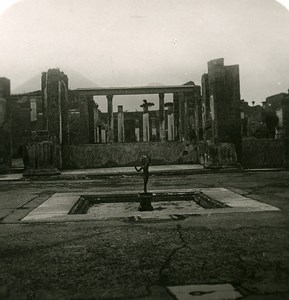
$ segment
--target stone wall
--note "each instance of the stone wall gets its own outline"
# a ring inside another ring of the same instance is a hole
[[[178,142],[152,142],[148,143],[126,143],[104,144],[96,144],[76,145],[64,146],[62,152],[63,169],[73,169],[106,167],[129,166],[133,166],[140,163],[138,160],[141,155],[146,154],[150,156],[152,160],[152,164],[157,165],[190,163],[194,164],[198,163],[198,157],[196,147],[194,144],[190,144]]]
[[[234,144],[230,143],[223,143],[215,144],[208,142],[199,142],[199,149],[200,163],[206,168],[212,168],[210,169],[219,168],[237,168],[241,165],[238,163],[236,151]]]
[[[248,168],[284,168],[289,166],[289,139],[244,139],[242,143],[242,163],[243,167]]]

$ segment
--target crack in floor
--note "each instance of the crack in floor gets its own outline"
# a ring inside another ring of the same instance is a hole
[[[181,246],[179,246],[173,249],[168,256],[161,268],[160,267],[158,283],[162,286],[166,286],[168,284],[169,280],[170,266],[173,256],[179,251],[187,247],[187,243],[185,241],[181,231],[182,227],[180,224],[177,224],[176,228],[179,240],[180,240],[181,244]]]

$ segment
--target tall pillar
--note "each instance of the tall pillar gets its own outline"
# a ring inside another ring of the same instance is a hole
[[[184,97],[184,102],[183,121],[184,119],[183,130],[184,140],[187,141],[189,141],[190,140],[189,135],[189,111],[188,107],[189,99],[189,95],[185,94]]]
[[[167,124],[168,122],[168,141],[173,141],[175,137],[174,136],[174,131],[175,133],[174,126],[174,118],[173,103],[171,102],[167,103],[166,102],[166,106],[168,107]]]
[[[174,93],[173,96],[173,103],[174,121],[174,140],[178,141],[179,139],[179,98],[177,93]]]
[[[98,125],[96,129],[96,133],[97,131],[96,136],[96,143],[101,143],[101,125]]]
[[[148,102],[144,98],[143,103],[141,106],[143,109],[143,141],[145,142],[149,142],[150,140],[150,133],[149,118],[149,114],[148,109],[149,107],[155,105],[152,103]]]
[[[160,141],[165,141],[165,114],[164,97],[164,93],[160,93],[159,96],[159,125]]]
[[[144,112],[143,115],[143,142],[149,142],[150,140],[150,133],[149,118],[149,114],[148,112]]]
[[[68,77],[62,72],[58,69],[49,69],[48,71],[42,73],[42,96],[43,100],[44,120],[44,129],[49,131],[49,135],[56,138],[56,143],[60,145],[67,143],[68,139],[67,129],[68,105]]]
[[[36,130],[37,116],[37,100],[35,98],[31,98],[30,101],[30,122],[32,130],[32,131]]]
[[[85,100],[87,104],[88,125],[89,143],[91,143],[92,144],[96,142],[96,124],[95,119],[96,109],[96,105],[94,101],[93,96],[86,96]]]
[[[125,141],[124,132],[124,117],[123,106],[118,106],[118,142],[121,143]]]
[[[140,126],[139,121],[137,118],[135,121],[135,137],[137,142],[140,142]]]
[[[185,139],[185,134],[184,136],[185,130],[185,116],[184,118],[185,112],[185,98],[184,93],[180,93],[178,94],[179,102],[179,141],[184,141]]]
[[[101,130],[101,143],[107,143],[107,132],[106,128],[102,127]]]
[[[109,143],[113,143],[114,141],[114,126],[113,109],[113,95],[109,95],[105,96],[107,97],[108,117],[108,141]]]
[[[0,81],[0,168],[9,168],[11,165],[12,153],[11,130],[11,114],[9,98],[10,98],[10,80],[1,76]]]
[[[212,119],[212,134],[214,142],[219,143],[231,143],[235,144],[237,154],[239,163],[241,161],[242,144],[241,129],[240,104],[241,103],[240,96],[240,90],[239,67],[238,65],[225,66],[223,58],[208,61],[208,89],[210,100],[210,108]]]
[[[194,120],[193,125],[195,129],[197,143],[201,140],[203,139],[203,132],[202,113],[202,104],[201,87],[196,85],[194,88],[193,99],[193,115],[192,113]]]
[[[151,136],[151,140],[153,141],[157,141],[157,132],[156,119],[157,118],[153,117],[151,119],[151,126],[152,130],[151,128],[152,131]]]
[[[94,115],[93,113],[94,119],[94,143],[98,143],[100,142],[99,123],[99,113],[98,104],[95,104],[95,105],[93,109]]]

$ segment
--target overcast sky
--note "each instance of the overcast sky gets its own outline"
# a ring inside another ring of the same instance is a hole
[[[289,12],[280,4],[273,0],[23,0],[8,8],[0,17],[0,35],[1,39],[0,64],[0,75],[11,79],[12,89],[39,73],[53,67],[58,67],[64,70],[68,68],[78,71],[100,86],[123,86],[146,85],[150,83],[181,84],[191,80],[200,85],[201,75],[207,71],[207,61],[221,57],[225,58],[225,64],[240,64],[241,97],[250,102],[254,99],[258,104],[271,94],[288,91],[289,85]]]

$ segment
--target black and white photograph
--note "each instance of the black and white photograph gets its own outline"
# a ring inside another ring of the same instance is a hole
[[[289,300],[289,0],[0,0],[0,295],[0,300]]]

